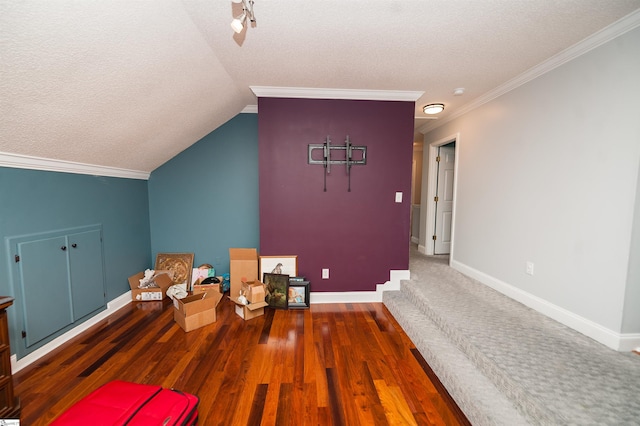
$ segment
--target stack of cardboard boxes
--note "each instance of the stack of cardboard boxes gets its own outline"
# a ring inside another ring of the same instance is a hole
[[[242,289],[240,293],[248,303],[245,303],[237,298],[232,299],[236,304],[235,311],[237,315],[246,320],[248,320],[259,316],[264,315],[264,307],[268,305],[265,301],[265,288],[264,284],[257,280],[255,281],[248,281],[242,282]]]
[[[230,258],[230,299],[236,303],[235,312],[241,317],[246,320],[264,315],[265,299],[265,287],[258,279],[258,254],[256,249],[250,248],[229,248]],[[223,296],[221,284],[202,284],[201,280],[197,280],[190,295],[181,299],[174,298],[173,302],[174,310],[174,320],[187,332],[217,321],[216,309]],[[162,302],[166,296],[167,290],[173,283],[171,274],[166,271],[157,271],[152,279],[158,287],[144,288],[139,288],[140,279],[144,278],[144,271],[129,277],[129,282],[133,301],[144,302],[151,301]],[[247,304],[241,303],[238,298],[241,294],[245,296]],[[222,283],[222,277],[218,278]]]
[[[264,307],[268,305],[265,301],[265,291],[264,284],[259,281],[258,272],[258,251],[254,248],[229,248],[230,260],[230,299],[236,304],[235,311],[243,319],[248,320],[259,316],[264,315]],[[244,303],[237,298],[242,295],[245,297],[248,304]]]
[[[195,285],[193,294],[182,299],[174,298],[173,302],[174,308],[174,320],[187,332],[201,327],[216,321],[216,308],[223,296],[219,284]],[[138,302],[149,302],[153,301],[161,304],[166,296],[167,291],[174,283],[170,272],[166,271],[156,271],[152,279],[155,284],[153,287],[139,288],[141,279],[144,278],[145,273],[141,272],[128,278],[132,296],[132,300]]]

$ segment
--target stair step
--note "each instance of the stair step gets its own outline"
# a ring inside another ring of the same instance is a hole
[[[384,292],[384,302],[473,424],[581,424],[637,424],[640,413],[640,357],[629,353],[619,353],[553,320],[454,270],[440,259],[413,256],[410,267],[412,280],[402,281],[400,292]],[[507,406],[519,416],[508,412]]]
[[[474,425],[498,425],[513,426],[530,424],[517,410],[512,402],[507,399],[486,376],[485,377],[451,340],[422,312],[400,291],[384,292],[383,302],[410,338],[416,347],[469,420]]]

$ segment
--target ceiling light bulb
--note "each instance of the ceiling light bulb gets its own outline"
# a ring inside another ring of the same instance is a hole
[[[246,18],[246,13],[243,13],[240,17],[233,19],[232,23],[231,24],[232,29],[237,33],[241,33],[243,29],[244,22]]]
[[[426,114],[436,114],[442,112],[444,109],[444,104],[443,104],[437,103],[439,104],[430,104],[423,107],[423,112]]]

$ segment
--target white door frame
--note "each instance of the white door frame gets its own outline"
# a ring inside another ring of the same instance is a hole
[[[458,153],[460,138],[459,133],[452,135],[431,143],[428,148],[424,153],[427,157],[426,162],[428,165],[428,174],[423,175],[423,183],[427,188],[427,195],[422,204],[426,211],[426,218],[424,224],[426,232],[424,246],[418,249],[424,248],[424,254],[429,255],[434,255],[434,246],[432,237],[435,233],[435,204],[434,199],[436,195],[437,187],[437,164],[436,159],[439,147],[448,144],[452,142],[456,142],[456,153],[454,163],[454,175],[453,204],[451,238],[450,263],[453,258],[455,239],[456,196],[457,191],[458,161],[459,156]],[[426,183],[424,181],[426,176]]]

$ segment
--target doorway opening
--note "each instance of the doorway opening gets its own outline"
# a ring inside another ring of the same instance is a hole
[[[452,257],[453,249],[455,222],[455,178],[457,171],[456,143],[460,140],[457,134],[429,144],[427,152],[427,164],[428,170],[426,183],[427,189],[427,195],[423,205],[426,211],[424,224],[425,228],[425,234],[424,246],[418,248],[426,255],[447,254]]]

